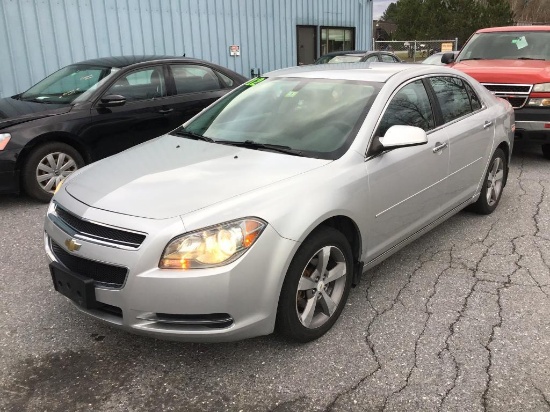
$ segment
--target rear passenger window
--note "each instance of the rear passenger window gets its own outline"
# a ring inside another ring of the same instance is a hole
[[[472,109],[472,111],[476,111],[481,109],[482,107],[481,101],[471,86],[466,82],[464,82],[470,98]]]
[[[425,87],[420,79],[407,85],[397,92],[397,94],[393,97],[384,114],[380,123],[377,135],[382,137],[391,126],[398,125],[407,125],[421,128],[426,131],[434,128],[435,122],[429,99]]]
[[[219,80],[214,71],[207,67],[195,65],[171,65],[171,67],[176,87],[177,94],[200,92],[216,90],[223,88]]]
[[[472,112],[472,109],[469,96],[464,84],[461,79],[455,77],[445,76],[443,77],[433,77],[429,79],[434,90],[441,108],[443,118],[445,123],[452,121],[465,115]]]

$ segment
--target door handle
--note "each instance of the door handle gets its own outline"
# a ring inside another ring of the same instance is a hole
[[[484,130],[485,129],[489,127],[493,124],[493,121],[485,121],[484,125],[483,126]]]
[[[165,114],[172,112],[174,109],[172,108],[168,108],[170,109],[164,109],[158,110],[158,113]]]
[[[443,143],[437,142],[435,147],[432,149],[433,153],[437,153],[440,152],[447,147],[448,144],[447,143]]]

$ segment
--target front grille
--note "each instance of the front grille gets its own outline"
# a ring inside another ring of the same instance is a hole
[[[92,238],[103,242],[116,244],[133,248],[138,248],[142,243],[146,236],[142,234],[131,232],[102,225],[83,220],[65,210],[58,205],[56,205],[56,214],[62,221],[73,229],[76,233],[86,237]]]
[[[512,93],[526,94],[530,93],[531,85],[520,85],[498,84],[491,84],[485,83],[484,86],[489,90],[493,92]]]
[[[126,278],[128,272],[126,268],[107,264],[82,258],[71,254],[66,251],[59,245],[52,240],[51,245],[52,251],[58,261],[72,271],[78,274],[94,280],[97,285],[101,286],[105,286],[113,288],[120,288],[124,285]]]
[[[499,97],[509,101],[513,108],[522,108],[526,103],[532,88],[532,85],[520,84],[499,84],[483,83],[483,85],[494,94]]]

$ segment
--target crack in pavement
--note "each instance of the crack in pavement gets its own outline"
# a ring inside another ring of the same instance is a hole
[[[371,329],[376,320],[393,309],[399,302],[404,306],[400,298],[405,289],[410,285],[412,278],[417,271],[421,269],[423,265],[431,260],[437,254],[442,252],[438,250],[432,253],[429,258],[423,260],[422,257],[429,249],[428,247],[417,259],[417,265],[413,271],[407,276],[407,280],[399,290],[389,307],[381,311],[377,311],[369,297],[369,293],[374,277],[369,280],[366,291],[366,298],[367,302],[374,312],[374,315],[367,325],[365,341],[373,356],[377,366],[370,372],[349,388],[342,392],[338,393],[332,401],[328,404],[324,410],[326,412],[331,411],[340,398],[350,393],[359,388],[359,386],[383,368],[376,351],[374,343],[371,339]]]
[[[549,408],[550,410],[550,401],[546,396],[545,394],[537,385],[533,384],[533,386],[537,391],[543,399],[546,404]]]
[[[409,370],[404,383],[398,390],[393,392],[388,396],[385,399],[382,410],[386,410],[387,404],[391,397],[400,393],[409,385],[409,381],[412,375],[413,371],[417,368],[418,350],[418,344],[421,338],[423,337],[430,319],[434,312],[429,309],[430,303],[437,291],[437,287],[443,274],[452,268],[452,247],[448,250],[449,254],[449,266],[441,271],[437,276],[430,294],[426,300],[425,307],[425,311],[427,314],[422,331],[415,340],[414,355],[414,362],[412,366]],[[418,268],[420,269],[427,262],[423,262],[423,264]],[[435,256],[435,254],[431,257]]]
[[[481,257],[475,262],[475,266],[473,270],[466,270],[471,273],[474,281],[468,293],[463,301],[462,307],[459,309],[458,314],[454,321],[449,326],[449,333],[444,340],[445,347],[437,353],[437,357],[443,362],[443,352],[447,352],[453,362],[454,370],[454,376],[450,386],[443,395],[438,406],[438,411],[441,411],[446,400],[455,387],[460,374],[460,368],[456,359],[450,347],[450,342],[456,332],[456,326],[464,316],[470,299],[472,296],[479,282],[484,281],[476,277],[480,265],[484,258],[488,257],[490,250],[490,246],[486,245],[485,243],[494,229],[499,220],[495,220],[491,225],[484,238],[477,242],[476,243],[483,245],[485,249]]]

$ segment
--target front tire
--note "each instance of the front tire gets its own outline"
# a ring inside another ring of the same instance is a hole
[[[30,196],[42,202],[48,202],[52,197],[57,187],[64,178],[86,164],[79,152],[69,145],[61,142],[50,142],[37,147],[30,153],[23,166],[22,170],[23,190]]]
[[[505,154],[502,149],[497,148],[494,153],[492,158],[484,180],[479,199],[471,206],[471,210],[480,214],[491,214],[497,207],[501,197],[504,186],[507,161]]]
[[[299,248],[289,267],[281,292],[277,314],[276,328],[279,333],[295,341],[306,342],[319,338],[329,330],[337,320],[345,305],[351,286],[353,275],[352,252],[348,241],[342,233],[331,227],[321,227],[311,234]]]

